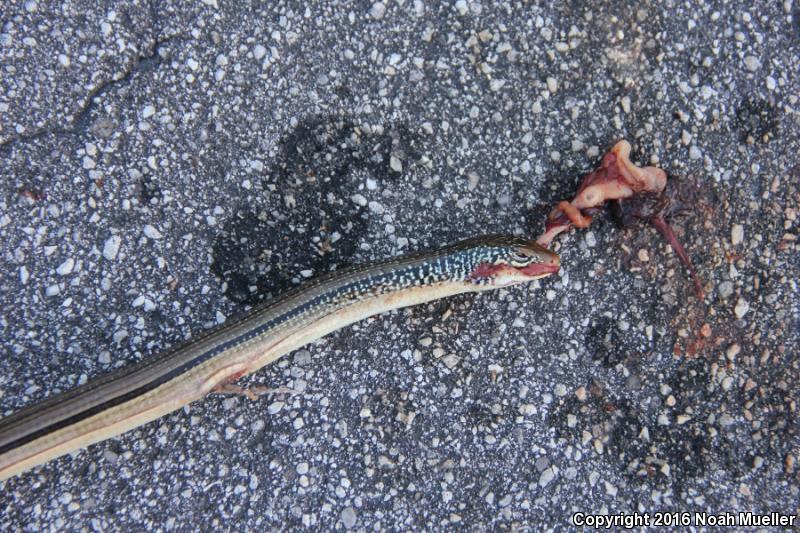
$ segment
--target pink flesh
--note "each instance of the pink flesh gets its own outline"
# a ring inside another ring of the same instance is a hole
[[[548,217],[545,232],[536,242],[547,247],[557,235],[575,225],[584,226],[589,225],[582,219],[591,214],[590,210],[598,208],[608,201],[623,198],[627,198],[638,192],[662,192],[666,184],[666,174],[660,169],[653,167],[638,167],[629,160],[631,145],[625,140],[619,142],[603,158],[599,167],[584,177],[574,198],[570,203],[575,209],[570,213],[559,207],[555,208]]]
[[[505,267],[501,265],[496,265],[488,263],[481,263],[470,273],[469,277],[475,280],[479,280],[489,278],[493,276]]]
[[[525,267],[518,268],[508,265],[497,265],[486,263],[481,263],[470,273],[469,277],[474,280],[478,280],[490,278],[507,269],[513,269],[531,278],[535,278],[558,272],[560,265],[555,259],[547,263],[535,263]]]
[[[538,277],[558,272],[560,268],[560,264],[554,261],[550,263],[535,263],[528,266],[527,267],[517,268],[518,271],[530,277]]]
[[[661,217],[653,217],[649,220],[656,228],[659,232],[670,244],[682,263],[687,269],[692,279],[695,296],[698,300],[703,300],[705,296],[704,290],[701,282],[697,274],[685,249],[678,240],[671,226]]]
[[[557,235],[573,227],[587,227],[591,222],[592,215],[599,210],[605,202],[626,199],[641,193],[655,193],[664,196],[667,178],[664,171],[655,167],[639,167],[632,163],[629,158],[631,147],[627,141],[621,140],[603,158],[598,168],[584,177],[574,199],[570,202],[563,201],[549,214],[545,227],[545,231],[536,241],[547,248]],[[668,222],[661,216],[655,214],[648,216],[639,216],[654,225],[661,234],[672,246],[681,261],[689,271],[692,278],[696,297],[702,300],[704,296],[703,288],[686,251],[678,240]]]

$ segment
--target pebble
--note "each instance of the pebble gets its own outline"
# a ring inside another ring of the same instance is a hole
[[[351,507],[346,507],[341,513],[340,517],[343,524],[346,529],[352,529],[355,525],[357,520],[357,516],[355,510]]]
[[[386,7],[384,3],[380,2],[375,2],[372,6],[370,10],[370,14],[374,19],[379,20],[384,17],[386,11]]]
[[[265,47],[263,45],[259,44],[253,48],[253,55],[256,60],[260,60],[261,59],[265,56],[267,51]]]
[[[145,236],[153,240],[157,240],[162,238],[162,235],[160,231],[152,225],[149,224],[144,226],[143,231]]]
[[[721,298],[726,298],[732,295],[734,291],[733,283],[729,281],[724,282],[720,283],[718,291]]]
[[[776,80],[771,76],[766,77],[766,86],[768,90],[773,91],[777,88],[777,84]]]
[[[749,55],[744,58],[744,63],[747,69],[751,71],[757,71],[761,66],[761,62],[756,56]]]
[[[294,363],[299,366],[303,367],[311,363],[312,357],[310,352],[305,349],[301,349],[296,352],[294,356]]]
[[[403,168],[403,166],[402,161],[396,156],[391,154],[390,159],[390,166],[393,171],[398,172],[402,172]]]
[[[587,246],[590,247],[594,247],[597,243],[596,237],[594,233],[590,230],[591,231],[587,231],[584,237]]]
[[[102,253],[103,257],[111,261],[115,260],[118,254],[120,248],[121,242],[121,237],[117,235],[113,235],[105,241]]]
[[[542,472],[539,479],[538,483],[540,487],[545,487],[554,479],[555,475],[552,468],[548,468]]]
[[[689,155],[690,159],[695,160],[700,159],[702,156],[702,152],[696,145],[692,145],[689,151]]]
[[[739,224],[734,224],[731,229],[731,242],[735,247],[743,242],[744,232],[743,226]]]
[[[56,270],[57,274],[61,276],[65,276],[69,274],[73,271],[74,265],[75,263],[72,257],[68,258],[59,265]]]
[[[735,306],[734,310],[735,316],[739,319],[743,318],[746,315],[750,308],[749,304],[744,298],[739,298]]]
[[[738,354],[740,353],[741,349],[740,345],[737,343],[733,343],[728,347],[726,351],[726,355],[729,360],[733,361]]]

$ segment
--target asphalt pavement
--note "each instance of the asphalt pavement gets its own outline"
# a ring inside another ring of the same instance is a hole
[[[256,400],[216,394],[155,422],[0,483],[0,527],[3,531],[560,530],[572,527],[574,515],[688,513],[695,526],[703,513],[800,513],[800,355],[800,231],[800,9],[796,2],[569,2],[540,6],[533,2],[225,2],[221,1],[51,2],[10,0],[0,12],[0,416],[148,356],[330,269],[434,247],[485,232],[537,236],[550,206],[572,194],[579,180],[619,138],[632,142],[634,162],[658,165],[691,193],[673,223],[703,281],[707,298],[700,302],[674,253],[651,227],[620,228],[603,213],[590,229],[560,237],[561,273],[530,285],[456,297],[371,318],[329,336],[241,381],[281,390]]]

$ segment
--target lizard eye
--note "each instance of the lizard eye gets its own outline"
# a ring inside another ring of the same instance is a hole
[[[520,251],[514,251],[511,255],[511,260],[516,263],[527,264],[531,262],[532,258],[528,255]]]

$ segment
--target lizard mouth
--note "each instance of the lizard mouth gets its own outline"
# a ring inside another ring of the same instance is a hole
[[[519,283],[526,281],[543,278],[559,271],[560,267],[560,259],[554,255],[543,262],[536,263],[523,267],[515,267],[507,264],[497,265],[482,263],[468,276],[473,282],[483,282],[490,281],[491,285],[502,286]]]
[[[515,269],[529,278],[538,279],[558,272],[560,268],[560,259],[556,256],[551,256],[547,261],[539,263],[534,263],[525,267],[517,268]]]

